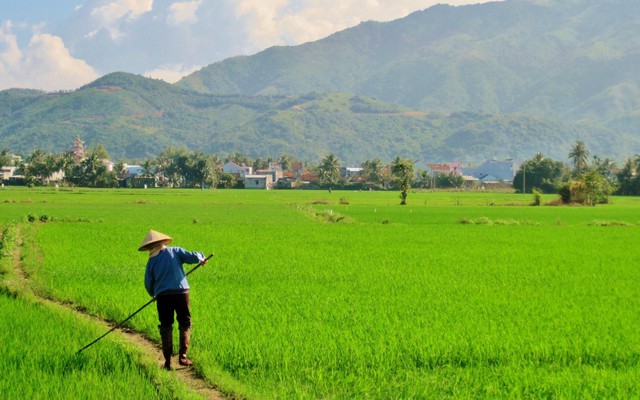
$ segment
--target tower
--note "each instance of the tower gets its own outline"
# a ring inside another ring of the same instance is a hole
[[[80,139],[79,134],[75,140],[74,139],[73,151],[73,155],[77,163],[81,162],[85,157],[85,151],[84,142]]]

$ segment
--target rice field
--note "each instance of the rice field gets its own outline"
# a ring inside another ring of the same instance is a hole
[[[0,193],[0,225],[18,228],[22,239],[23,266],[36,293],[85,309],[88,313],[110,320],[122,320],[149,299],[142,284],[147,254],[135,251],[149,228],[171,235],[176,245],[216,256],[191,276],[193,327],[191,355],[200,374],[227,392],[251,399],[534,398],[637,398],[640,392],[639,375],[640,256],[636,244],[640,227],[640,198],[612,198],[612,204],[595,207],[529,207],[532,197],[505,193],[425,192],[410,193],[407,206],[399,206],[398,192],[133,190],[61,190],[4,188]],[[68,330],[63,345],[47,346],[38,339],[18,347],[38,360],[67,360],[68,370],[42,362],[25,368],[50,374],[46,386],[67,380],[68,374],[97,373],[114,379],[103,383],[117,393],[128,393],[118,385],[131,378],[131,398],[154,398],[146,390],[160,398],[186,398],[189,392],[163,392],[155,377],[172,375],[135,362],[135,351],[109,337],[86,350],[87,366],[69,355],[101,334],[101,330],[67,315],[65,324],[56,324],[41,306],[18,304],[23,300],[1,295],[2,314],[30,309],[21,329]],[[129,325],[159,341],[155,311],[152,306],[131,320]],[[34,387],[33,381],[14,373],[4,385]],[[1,340],[23,336],[19,329]],[[12,367],[3,360],[0,365],[4,371]]]

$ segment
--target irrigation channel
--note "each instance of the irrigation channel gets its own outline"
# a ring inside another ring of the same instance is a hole
[[[43,296],[30,288],[29,277],[22,264],[21,248],[22,239],[18,226],[16,234],[18,241],[11,256],[13,269],[13,278],[3,283],[12,294],[18,296],[27,292],[40,303],[52,308],[63,308],[73,313],[79,318],[85,318],[107,330],[117,325],[118,322],[101,319],[86,313],[83,308],[72,304],[60,302],[55,299]],[[238,399],[234,395],[224,395],[213,385],[198,375],[194,368],[184,367],[174,367],[170,373],[175,374],[178,379],[193,391],[205,399],[221,400],[226,399]],[[131,344],[142,350],[155,361],[159,369],[164,362],[160,344],[143,334],[122,326],[113,332]],[[173,366],[179,365],[176,354],[174,355]],[[0,243],[4,240],[0,232]]]

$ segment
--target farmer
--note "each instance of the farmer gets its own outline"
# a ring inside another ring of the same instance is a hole
[[[159,328],[165,361],[164,369],[171,370],[171,357],[173,353],[173,333],[174,311],[178,322],[180,343],[179,350],[179,364],[185,366],[192,366],[193,364],[186,356],[187,350],[189,346],[191,322],[189,291],[189,286],[183,267],[183,263],[191,264],[206,263],[206,259],[202,253],[188,251],[179,247],[167,247],[168,243],[172,242],[172,238],[155,230],[150,230],[140,246],[138,251],[149,251],[149,259],[146,266],[145,279],[145,287],[149,295],[156,297],[158,315],[160,323]]]

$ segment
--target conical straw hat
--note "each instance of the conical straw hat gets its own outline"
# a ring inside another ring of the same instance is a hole
[[[164,242],[166,245],[172,241],[172,238],[162,233],[152,230],[151,229],[141,244],[138,250],[141,251],[147,251],[154,247],[158,242]]]

